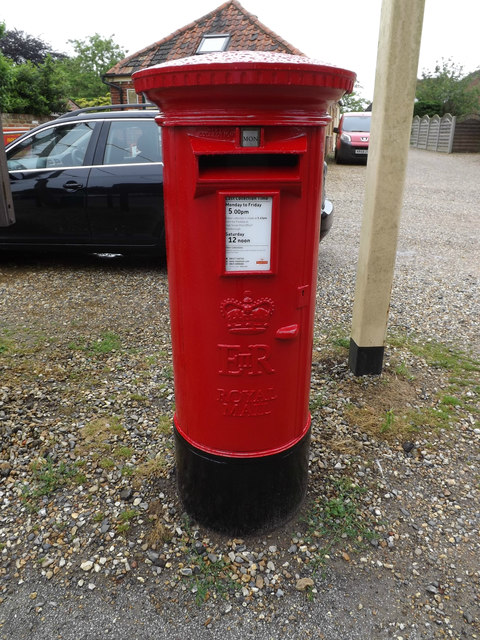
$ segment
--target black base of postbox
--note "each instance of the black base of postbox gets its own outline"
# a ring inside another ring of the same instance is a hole
[[[177,486],[184,508],[190,516],[201,524],[218,532],[230,535],[244,536],[268,532],[283,524],[293,517],[301,505],[307,489],[310,431],[293,447],[279,454],[255,458],[234,458],[211,455],[192,446],[175,430]]]

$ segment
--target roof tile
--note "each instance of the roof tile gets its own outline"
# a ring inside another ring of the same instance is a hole
[[[304,54],[284,40],[259,21],[257,17],[245,10],[238,0],[229,0],[216,9],[157,42],[129,56],[118,63],[107,72],[107,77],[129,74],[144,68],[170,60],[195,55],[203,35],[218,33],[231,34],[228,51],[252,50],[273,51],[300,55]]]

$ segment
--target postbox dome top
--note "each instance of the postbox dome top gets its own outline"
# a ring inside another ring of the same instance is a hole
[[[192,73],[204,70],[211,72],[218,71],[218,75],[209,73],[207,84],[219,84],[230,83],[221,72],[227,69],[232,71],[263,70],[263,74],[256,74],[256,77],[243,77],[248,83],[261,84],[277,84],[279,80],[278,73],[289,70],[296,74],[288,79],[295,84],[318,84],[314,78],[323,77],[323,86],[333,85],[347,92],[352,91],[356,76],[354,72],[340,68],[328,63],[302,56],[283,53],[260,51],[233,51],[229,52],[216,52],[171,60],[136,72],[133,76],[136,85],[149,84],[146,78],[155,78],[155,82],[160,82],[160,76],[164,78],[163,86],[168,86],[168,79],[171,71],[176,75],[173,83],[177,86],[182,83],[180,73],[183,69],[185,74],[184,80],[187,84]],[[196,74],[196,84],[200,83],[202,78]],[[311,74],[307,79],[304,75],[304,71]],[[238,79],[236,75],[231,81],[237,83]]]
[[[253,50],[242,50],[240,51],[214,52],[206,54],[187,57],[166,61],[149,68],[162,68],[194,65],[199,66],[210,64],[228,64],[230,65],[240,63],[265,63],[269,65],[276,64],[298,64],[312,66],[318,65],[337,68],[335,65],[300,55],[294,55],[285,53]]]
[[[300,116],[308,111],[311,116],[320,109],[324,117],[327,105],[340,99],[343,94],[353,91],[356,73],[308,57],[281,53],[258,51],[232,51],[228,52],[218,52],[172,60],[136,72],[133,76],[136,91],[147,95],[148,99],[157,104],[165,115],[170,116],[175,112],[175,120],[189,112],[190,121],[195,110],[200,118],[218,117],[220,109],[230,113],[250,110],[252,119],[265,118],[266,109],[292,113],[296,110]]]

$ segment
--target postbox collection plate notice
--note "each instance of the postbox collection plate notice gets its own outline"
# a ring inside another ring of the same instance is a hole
[[[226,251],[225,272],[261,271],[271,271],[271,249],[273,196],[248,196],[226,196],[225,201],[225,226],[226,232],[225,245]]]

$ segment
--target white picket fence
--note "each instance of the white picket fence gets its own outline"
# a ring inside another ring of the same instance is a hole
[[[446,113],[443,117],[436,115],[430,117],[427,115],[422,117],[416,116],[413,119],[410,142],[410,145],[417,148],[448,153],[452,152],[453,143],[456,123],[456,117]]]

